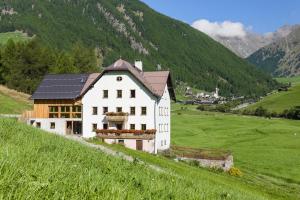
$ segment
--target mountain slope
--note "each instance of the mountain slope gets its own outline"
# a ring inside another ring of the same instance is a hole
[[[65,49],[69,49],[74,42],[80,40],[88,46],[97,48],[98,56],[104,56],[104,67],[120,57],[132,61],[136,59],[143,59],[147,70],[156,68],[159,63],[163,69],[171,68],[174,80],[180,80],[188,82],[191,86],[210,91],[214,89],[217,84],[223,95],[259,95],[270,90],[275,84],[269,76],[255,69],[247,62],[241,59],[206,35],[181,22],[172,19],[156,12],[144,4],[136,0],[128,1],[81,0],[71,1],[52,0],[48,1],[39,1],[31,0],[27,1],[15,0],[0,3],[1,11],[0,32],[22,30],[30,35],[34,35],[48,45],[54,47]]]
[[[285,37],[276,42],[273,43],[259,50],[253,54],[248,58],[249,61],[265,71],[275,76],[292,76],[300,74],[300,26],[299,26]]]

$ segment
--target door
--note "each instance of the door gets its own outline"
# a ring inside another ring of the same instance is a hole
[[[82,134],[82,122],[80,121],[74,121],[73,124],[73,134],[80,135]]]
[[[118,130],[122,130],[123,128],[123,124],[119,123],[120,124],[116,124],[117,131]]]
[[[66,124],[66,134],[72,134],[73,126],[72,125],[72,121],[67,121]]]
[[[142,152],[143,148],[143,140],[136,140],[136,150],[141,150]]]

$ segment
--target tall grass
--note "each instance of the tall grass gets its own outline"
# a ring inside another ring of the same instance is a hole
[[[0,199],[222,199],[226,198],[231,199],[264,199],[264,195],[251,189],[229,184],[231,182],[225,182],[216,175],[206,176],[192,176],[188,171],[188,167],[184,175],[178,174],[171,164],[170,169],[166,168],[166,173],[158,172],[140,164],[128,162],[114,157],[108,156],[96,150],[52,134],[41,131],[9,119],[0,119]]]

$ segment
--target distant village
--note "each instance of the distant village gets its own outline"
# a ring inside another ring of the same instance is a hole
[[[219,95],[220,88],[216,87],[214,92],[194,92],[191,87],[187,86],[186,88],[185,86],[184,96],[188,98],[190,100],[178,100],[179,103],[187,104],[200,105],[207,105],[220,104],[224,104],[231,101],[238,100],[244,100],[245,97],[244,96],[236,97],[232,97],[228,98]]]

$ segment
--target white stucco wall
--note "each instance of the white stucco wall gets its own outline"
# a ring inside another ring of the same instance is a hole
[[[154,122],[155,110],[156,98],[134,77],[130,73],[126,72],[108,72],[101,77],[90,90],[86,93],[82,99],[83,109],[83,137],[89,138],[95,136],[95,132],[92,131],[92,124],[97,124],[98,129],[102,129],[104,123],[108,123],[104,117],[102,107],[108,107],[108,112],[116,112],[116,107],[122,107],[122,112],[130,112],[130,107],[136,107],[136,114],[133,116],[128,116],[128,121],[124,125],[124,129],[129,129],[130,124],[135,124],[135,129],[140,130],[141,128],[141,124],[146,124],[146,129],[155,129],[155,120]],[[147,115],[142,117],[141,113],[141,107],[147,107]],[[136,92],[136,98],[130,98],[130,90],[134,89]],[[98,115],[92,115],[92,108],[97,106],[98,110]],[[103,90],[108,90],[108,98],[103,98]],[[117,98],[117,90],[122,90],[122,98]],[[117,81],[118,76],[122,76],[122,81]],[[111,129],[116,127],[108,127]]]
[[[33,126],[36,127],[38,121],[39,123],[40,121],[41,126],[40,128],[46,131],[63,135],[66,134],[66,121],[81,121],[81,119],[65,118],[32,118],[28,120],[28,124],[30,124],[30,121],[33,120],[34,120]],[[55,124],[55,128],[53,129],[50,128],[50,126],[53,121]]]
[[[149,152],[150,153],[154,153],[155,151],[155,141],[153,140],[143,140],[143,151]],[[136,150],[136,139],[124,139],[124,146],[131,149]],[[105,139],[104,141],[109,144],[118,144],[120,139]],[[123,140],[122,138],[121,140]]]
[[[157,150],[165,150],[170,148],[170,142],[171,144],[170,138],[171,132],[170,113],[171,108],[170,105],[171,101],[170,99],[170,95],[168,90],[168,86],[166,85],[163,96],[159,100],[156,105],[156,127],[157,131],[156,136],[156,144]]]

